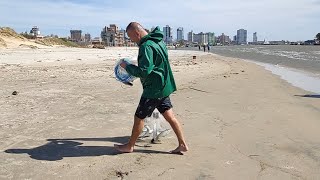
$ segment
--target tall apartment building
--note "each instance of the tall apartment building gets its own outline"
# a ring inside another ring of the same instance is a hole
[[[125,42],[125,32],[126,34],[125,30],[121,29],[117,34],[116,32],[116,46],[125,46],[126,45]]]
[[[184,32],[183,27],[179,27],[177,30],[177,41],[180,41],[184,40]]]
[[[76,42],[81,42],[82,38],[82,31],[80,30],[70,30],[70,35],[71,33],[70,40]]]
[[[242,29],[238,29],[240,30],[237,30],[237,44],[239,45],[243,44],[247,44],[247,30]]]
[[[188,42],[192,43],[193,41],[194,43],[194,35],[193,31],[189,32],[188,33]]]
[[[235,45],[237,44],[237,35],[235,35],[231,38],[233,39],[230,39],[230,44]]]
[[[84,41],[86,42],[90,42],[91,40],[91,35],[88,33],[86,33],[84,37]]]
[[[230,36],[228,36],[223,33],[219,36],[218,35],[217,42],[218,42],[223,45],[230,44],[230,40],[231,41],[229,37]]]
[[[196,43],[200,44],[201,40],[201,37],[199,33],[198,34],[194,34],[193,37],[193,42]]]
[[[125,46],[125,31],[123,30],[119,30],[119,28],[118,26],[114,24],[110,24],[110,26],[109,27],[105,26],[101,32],[101,36],[102,40],[106,46]]]
[[[194,34],[194,41],[192,42],[197,42],[199,44],[203,45],[207,45],[208,43],[208,34],[206,33],[201,32],[197,34]]]
[[[257,44],[258,43],[257,32],[253,33],[253,44]]]
[[[165,26],[167,27],[163,27],[164,38],[163,41],[167,44],[171,44],[173,41],[173,37],[172,28],[168,25]]]
[[[209,45],[213,45],[217,43],[216,42],[215,33],[211,32],[208,32],[207,35],[208,39],[208,43]]]

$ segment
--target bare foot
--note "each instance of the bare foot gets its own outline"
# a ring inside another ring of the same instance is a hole
[[[189,148],[185,145],[182,144],[180,145],[175,149],[169,152],[173,154],[178,154],[183,155],[182,151],[183,152],[187,152]]]
[[[114,148],[122,153],[129,153],[133,152],[133,147],[132,147],[127,144],[120,145],[114,144]]]

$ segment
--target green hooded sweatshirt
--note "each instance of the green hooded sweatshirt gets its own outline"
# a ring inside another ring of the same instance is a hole
[[[163,34],[158,26],[150,33],[142,38],[138,44],[139,48],[138,61],[138,66],[130,64],[126,66],[126,71],[130,74],[136,77],[140,78],[143,88],[143,92],[142,97],[154,99],[159,98],[167,97],[176,90],[176,86],[168,58],[168,52],[165,43],[161,40],[163,40]]]

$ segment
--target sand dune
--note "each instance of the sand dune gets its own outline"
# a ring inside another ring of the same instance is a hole
[[[40,45],[31,40],[29,40],[18,34],[12,29],[11,28],[3,27],[5,28],[0,28],[0,48],[26,48],[30,49],[39,48],[46,48],[46,46]]]
[[[5,28],[0,28],[0,48],[19,49],[17,48],[28,49],[48,48],[57,47],[55,46],[74,47],[78,47],[78,45],[72,42],[66,41],[68,40],[63,40],[59,38],[54,38],[48,37],[41,39],[28,39],[17,33],[12,29],[7,27],[3,27]]]

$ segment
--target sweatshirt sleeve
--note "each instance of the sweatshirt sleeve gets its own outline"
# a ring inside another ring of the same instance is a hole
[[[138,66],[132,64],[128,64],[126,67],[126,71],[131,75],[136,76],[134,77],[144,78],[148,76],[152,71],[154,69],[153,58],[153,51],[151,47],[149,46],[141,46],[139,51],[138,60]]]

